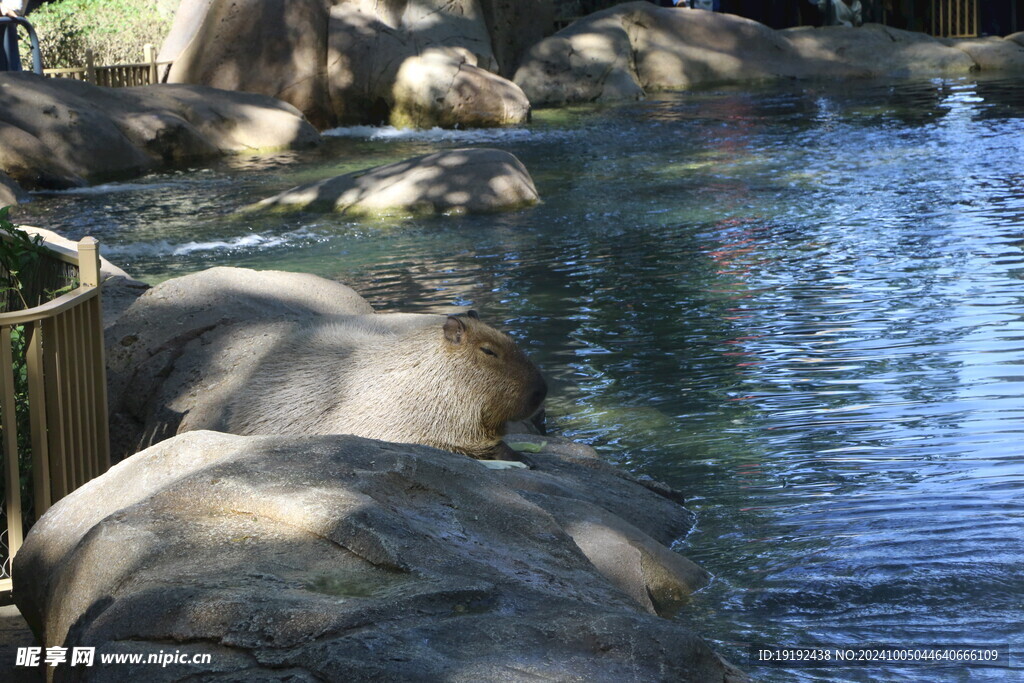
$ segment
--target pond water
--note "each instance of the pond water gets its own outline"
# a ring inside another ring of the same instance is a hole
[[[1004,680],[1015,675],[1005,668],[905,666],[758,667],[749,660],[747,647],[1013,645],[1024,668],[1024,459],[1024,81],[964,79],[890,83],[801,84],[659,95],[640,103],[536,112],[533,124],[517,130],[403,133],[386,129],[341,129],[322,149],[241,158],[76,192],[41,195],[18,215],[21,221],[100,239],[110,259],[150,282],[219,264],[308,271],[347,282],[383,309],[438,312],[469,305],[522,341],[550,379],[549,413],[554,430],[587,443],[635,472],[651,474],[686,492],[700,523],[677,547],[716,576],[681,616],[729,658],[764,680]],[[517,154],[531,170],[544,203],[513,214],[356,222],[333,216],[238,217],[234,209],[301,182],[444,148],[498,146]]]

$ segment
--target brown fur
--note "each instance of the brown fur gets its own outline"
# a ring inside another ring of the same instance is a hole
[[[482,323],[473,312],[465,316],[435,316],[392,314],[344,316],[301,330],[256,371],[252,381],[230,406],[225,425],[229,432],[244,434],[351,434],[395,442],[424,444],[480,458],[506,454],[500,441],[507,421],[525,419],[538,409],[547,391],[541,373],[508,336]]]

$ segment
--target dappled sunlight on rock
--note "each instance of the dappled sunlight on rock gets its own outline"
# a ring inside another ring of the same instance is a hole
[[[259,202],[245,210],[294,209],[342,212],[355,215],[403,212],[420,214],[453,211],[481,212],[518,209],[538,202],[537,191],[526,169],[513,155],[499,150],[482,148],[450,150],[302,185]]]

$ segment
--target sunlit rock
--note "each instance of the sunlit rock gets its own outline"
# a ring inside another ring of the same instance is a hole
[[[110,178],[144,173],[174,162],[218,156],[227,153],[319,143],[319,135],[294,107],[266,96],[218,90],[199,86],[168,85],[113,89],[97,87],[84,82],[68,79],[44,79],[29,73],[0,73],[0,95],[5,106],[0,110],[0,169],[25,189],[64,189]]]
[[[831,26],[818,28],[803,27],[780,31],[804,59],[843,65],[871,77],[909,77],[935,75],[964,75],[976,70],[976,64],[966,53],[926,34],[902,30],[876,24],[866,24],[860,27]],[[811,71],[810,76],[819,75]]]
[[[390,123],[398,127],[420,128],[468,126],[473,127],[490,127],[519,124],[527,120],[531,104],[520,88],[512,82],[476,66],[474,56],[461,49],[428,49],[423,54],[404,60],[395,77]]]
[[[529,104],[515,86],[497,73],[511,73],[527,44],[541,38],[552,17],[550,6],[537,0],[524,3],[472,0],[380,3],[369,0],[324,3],[317,0],[258,2],[254,0],[196,0],[182,3],[178,13],[191,19],[177,21],[160,54],[174,61],[169,81],[198,83],[271,95],[294,104],[320,129],[339,124],[386,123],[413,125],[484,126],[523,122]],[[460,58],[442,67],[432,52],[460,51]],[[395,82],[403,68],[429,80]],[[426,59],[435,68],[423,69],[416,62]]]
[[[420,446],[392,444],[349,436],[305,437],[243,437],[195,431],[164,442],[126,460],[57,503],[35,525],[14,562],[15,600],[43,647],[94,647],[105,654],[158,654],[171,648],[191,656],[161,669],[161,678],[271,678],[371,680],[506,680],[510,676],[533,679],[727,681],[747,680],[684,624],[652,614],[666,595],[671,604],[707,579],[699,569],[685,579],[663,545],[685,534],[692,524],[690,513],[591,455],[566,446],[537,453],[537,470],[493,471],[466,457]],[[117,671],[125,680],[152,676],[152,665],[121,665]],[[212,654],[209,664],[192,664],[193,654]]]
[[[977,66],[965,52],[929,36],[880,26],[801,28],[776,31],[757,22],[729,14],[682,8],[662,8],[648,2],[630,2],[587,16],[532,47],[514,78],[535,106],[577,102],[640,98],[647,92],[662,89],[684,89],[708,83],[735,83],[783,79],[837,78],[968,73]]]
[[[975,63],[980,71],[1014,71],[1020,74],[1024,69],[1024,46],[1011,37],[1005,38],[993,37],[953,40],[949,41],[951,45],[967,54]]]
[[[329,106],[324,67],[327,33],[327,15],[322,0],[296,0],[266,2],[262,0],[214,0],[203,3],[185,2],[178,12],[192,18],[192,23],[176,22],[162,49],[173,63],[168,76],[169,83],[195,83],[223,89],[260,93],[291,103],[318,127],[329,125]],[[172,56],[173,47],[185,42],[178,54]]]
[[[407,213],[422,214],[445,212],[482,212],[518,209],[538,202],[537,191],[525,166],[513,155],[497,149],[457,149],[432,154],[305,184],[261,201],[246,210],[297,209],[340,212],[355,215],[401,214]]]

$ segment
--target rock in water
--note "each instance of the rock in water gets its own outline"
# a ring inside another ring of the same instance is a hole
[[[261,201],[246,210],[277,209],[298,209],[318,211],[335,211],[353,215],[368,215],[398,213],[428,214],[439,212],[482,212],[518,209],[538,203],[538,193],[526,168],[515,156],[501,150],[479,148],[449,150],[305,184]]]

